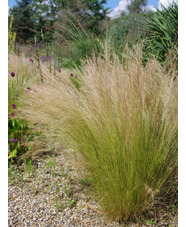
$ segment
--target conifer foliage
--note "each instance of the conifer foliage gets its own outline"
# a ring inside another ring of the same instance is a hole
[[[14,8],[10,10],[10,14],[15,16],[14,17],[13,24],[12,28],[15,33],[16,31],[17,37],[17,41],[22,43],[23,42],[27,42],[28,40],[33,38],[35,33],[34,32],[34,24],[33,17],[34,11],[32,8],[32,0],[23,0],[19,1],[17,0],[17,5],[13,7]]]

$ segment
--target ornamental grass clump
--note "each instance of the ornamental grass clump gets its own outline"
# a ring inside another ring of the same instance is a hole
[[[9,115],[11,112],[13,107],[14,109],[17,107],[19,108],[22,104],[19,99],[23,94],[28,86],[32,86],[30,85],[35,84],[40,80],[40,78],[39,74],[36,69],[36,64],[33,62],[31,63],[28,58],[22,55],[20,56],[15,55],[14,53],[10,53],[8,57],[9,57],[8,66],[9,73],[8,74],[8,99]]]
[[[57,141],[63,145],[70,147],[80,154],[82,158],[82,162],[86,168],[91,182],[95,197],[100,204],[102,209],[109,218],[119,221],[126,221],[136,218],[149,208],[155,204],[161,199],[166,198],[166,193],[174,189],[171,185],[177,177],[177,83],[176,77],[171,70],[168,74],[161,65],[155,60],[148,62],[145,68],[142,65],[142,54],[140,48],[136,47],[136,53],[131,54],[128,50],[129,57],[125,62],[124,66],[120,62],[117,56],[112,53],[112,58],[106,48],[104,56],[95,57],[85,62],[81,74],[83,79],[79,91],[75,86],[69,77],[64,77],[60,83],[49,73],[44,75],[44,82],[39,88],[36,93],[30,93],[27,100],[27,105],[24,111],[24,117],[32,123],[39,122],[50,129],[48,132],[48,141]]]
[[[17,93],[21,93],[29,86],[36,83],[36,82],[40,80],[39,73],[37,72],[36,65],[33,60],[33,59],[29,59],[22,55],[20,56],[15,55],[14,53],[10,53],[9,56],[8,66],[9,74],[8,72],[9,77],[8,81],[9,91],[9,97],[10,95],[14,96],[16,92]]]

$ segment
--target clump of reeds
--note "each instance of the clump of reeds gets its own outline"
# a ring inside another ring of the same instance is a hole
[[[44,83],[38,88],[36,93],[30,93],[27,100],[27,105],[24,111],[24,117],[32,123],[39,122],[50,129],[48,132],[48,141],[57,141],[63,145],[70,147],[81,154],[83,159],[83,163],[86,167],[96,196],[103,210],[110,218],[121,221],[131,219],[141,214],[158,200],[164,196],[165,189],[169,188],[172,178],[176,176],[177,172],[177,84],[176,77],[170,69],[170,74],[154,59],[144,67],[142,65],[141,49],[137,47],[135,55],[128,52],[128,57],[123,65],[113,53],[111,58],[109,51],[106,47],[104,56],[94,57],[85,63],[81,72],[83,80],[80,89],[77,90],[72,81],[68,77],[63,74],[60,81],[49,73],[43,74]]]

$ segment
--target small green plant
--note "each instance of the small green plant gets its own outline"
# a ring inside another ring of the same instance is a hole
[[[67,206],[73,207],[75,204],[75,200],[71,200],[67,202]]]
[[[69,198],[71,194],[71,189],[65,189],[65,193],[66,193]]]
[[[33,162],[30,158],[28,161],[24,160],[24,163],[25,171],[28,175],[28,178],[30,175],[34,175],[34,174],[36,171],[34,167]]]
[[[9,155],[8,157],[9,159],[14,158],[21,155],[25,153],[31,149],[31,146],[24,145],[25,144],[31,140],[31,136],[28,136],[27,133],[29,129],[29,127],[25,124],[23,120],[15,119],[10,119],[8,122],[8,135],[9,151]],[[24,141],[25,139],[24,144],[23,143],[23,139]]]
[[[176,207],[173,203],[170,208],[170,211],[172,215],[174,215],[176,211]]]
[[[62,201],[61,203],[59,196],[58,196],[54,205],[55,209],[58,211],[62,211],[64,207],[64,205]]]
[[[54,206],[58,212],[60,209],[61,208],[64,206],[60,203],[56,203]]]
[[[149,225],[154,225],[155,223],[151,220],[144,220],[145,223]]]

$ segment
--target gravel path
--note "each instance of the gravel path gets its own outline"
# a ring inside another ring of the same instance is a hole
[[[38,160],[34,165],[22,165],[20,170],[14,169],[13,165],[11,168],[9,187],[9,195],[8,199],[9,203],[8,209],[9,213],[9,227],[25,226],[28,227],[38,227],[67,226],[71,227],[76,226],[125,226],[118,223],[110,222],[105,218],[98,204],[92,199],[90,188],[87,182],[83,177],[84,171],[81,165],[76,162],[72,154],[68,151],[65,150],[56,156],[49,157],[45,159]],[[171,220],[167,220],[163,222],[159,222],[156,226],[177,226],[177,221],[176,217],[171,217]],[[132,223],[127,226],[143,226],[141,225]],[[154,226],[150,224],[146,224],[149,226]]]

